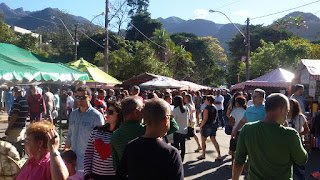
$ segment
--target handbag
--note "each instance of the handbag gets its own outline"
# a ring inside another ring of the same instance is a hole
[[[190,121],[191,119],[189,115],[188,123],[189,121],[189,126],[187,128],[188,132],[187,133],[187,138],[189,138],[194,137],[195,133],[194,135],[194,127],[193,129],[191,122]],[[189,114],[188,110],[187,111]]]

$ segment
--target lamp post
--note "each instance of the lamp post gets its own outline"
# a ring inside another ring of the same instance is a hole
[[[224,15],[238,31],[244,38],[246,50],[246,80],[249,80],[249,67],[250,51],[250,39],[249,22],[249,18],[247,18],[247,30],[246,37],[243,33],[230,19],[227,15],[222,12],[213,10],[210,9],[209,12],[212,13],[216,12]]]
[[[103,12],[99,14],[95,16],[94,16],[90,22],[91,23],[92,23],[94,19],[100,16],[106,15],[105,14],[105,12]]]

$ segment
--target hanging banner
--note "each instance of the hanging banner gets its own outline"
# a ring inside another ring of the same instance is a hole
[[[310,75],[307,69],[305,69],[301,71],[301,84],[307,85],[308,84],[309,84]]]
[[[311,97],[315,97],[317,85],[317,81],[315,80],[310,80],[309,87],[309,96]]]

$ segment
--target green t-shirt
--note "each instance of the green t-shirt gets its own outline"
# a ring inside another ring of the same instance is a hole
[[[132,140],[145,134],[146,130],[146,126],[139,123],[138,121],[134,120],[128,120],[130,121],[125,121],[121,123],[119,128],[115,131],[113,132],[111,140],[111,144],[113,163],[114,169],[116,170],[120,162],[125,148],[128,143]],[[178,125],[174,119],[171,119],[170,124],[170,128],[167,134],[171,134],[179,129]]]
[[[303,165],[308,161],[308,156],[302,145],[299,135],[293,128],[285,127],[276,123],[269,123],[262,121],[251,123],[247,123],[243,128],[239,136],[235,157],[235,163],[239,165],[244,164],[248,156],[250,160],[248,179],[251,180],[267,180],[277,179],[281,180],[292,179],[292,166],[293,162],[299,165]]]

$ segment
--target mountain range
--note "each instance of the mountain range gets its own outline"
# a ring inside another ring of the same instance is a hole
[[[202,19],[188,20],[184,20],[180,18],[176,17],[169,17],[165,19],[163,18],[159,18],[155,19],[162,22],[164,28],[170,33],[175,33],[182,32],[193,33],[200,37],[211,36],[218,39],[222,48],[224,48],[226,53],[228,52],[228,45],[225,43],[231,41],[235,34],[239,32],[237,30],[231,23],[225,24],[219,24],[212,21]],[[4,3],[0,3],[0,12],[5,16],[4,20],[7,24],[21,27],[30,30],[35,30],[38,28],[43,26],[48,27],[52,26],[56,23],[60,23],[59,18],[62,14],[60,10],[55,8],[48,8],[38,11],[24,11],[23,8],[13,9],[9,7]],[[320,29],[320,19],[316,16],[314,14],[295,11],[284,16],[283,18],[288,19],[290,16],[295,17],[301,14],[303,19],[305,20],[308,27],[307,31],[301,29],[298,31],[298,35],[306,39],[312,40],[317,40]],[[70,14],[66,14],[67,17],[64,17],[64,21],[67,20],[72,24],[79,23],[90,23],[90,21],[80,16],[75,16]],[[297,34],[297,29],[293,27],[287,29],[291,31],[295,34]],[[234,24],[240,29],[245,25],[238,24]]]

